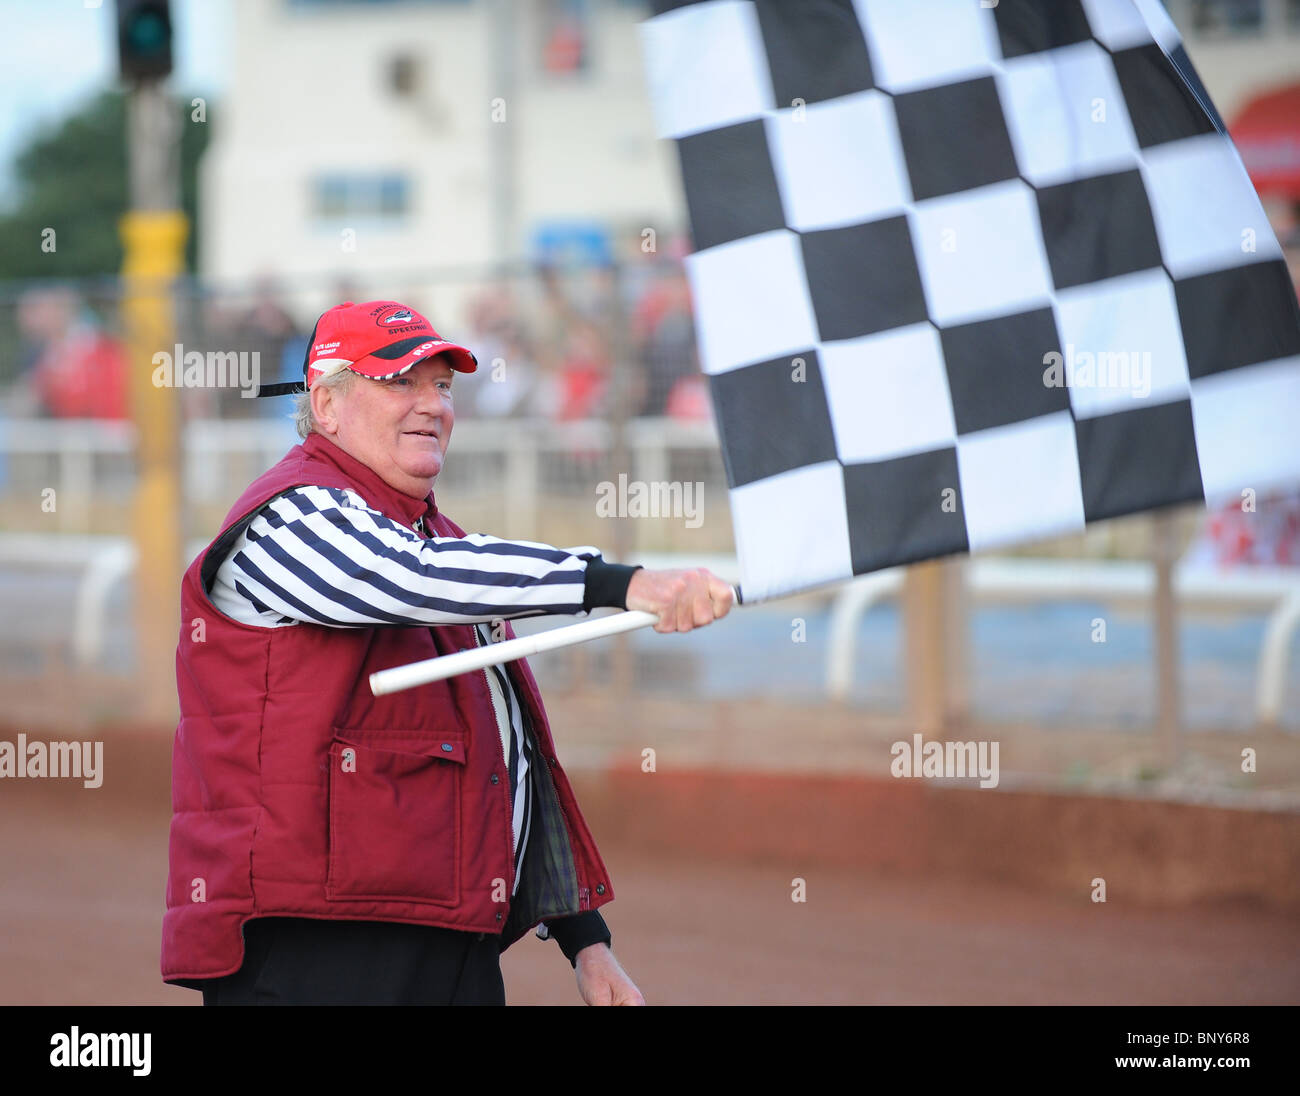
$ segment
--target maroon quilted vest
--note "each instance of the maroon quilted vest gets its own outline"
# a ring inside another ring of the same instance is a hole
[[[474,647],[473,626],[339,628],[305,624],[266,629],[235,622],[214,609],[205,591],[234,541],[263,504],[296,486],[311,485],[353,489],[372,507],[409,528],[421,516],[432,535],[462,537],[465,532],[438,511],[432,495],[418,501],[388,486],[374,472],[315,433],[251,485],[230,511],[219,535],[183,575],[176,671],[181,715],[174,742],[170,861],[161,951],[162,978],[180,984],[235,972],[243,962],[242,924],[250,918],[269,915],[406,922],[500,935],[503,950],[544,919],[597,908],[614,897],[608,874],[559,763],[537,684],[523,659],[507,664],[538,748],[532,772],[535,812],[518,892],[514,894],[511,810],[500,736],[484,671],[377,698],[367,684],[373,671]]]

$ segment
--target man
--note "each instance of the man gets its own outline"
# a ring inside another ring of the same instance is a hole
[[[214,540],[183,576],[177,675],[181,714],[174,749],[170,865],[162,953],[163,980],[203,991],[205,1003],[505,1003],[498,955],[534,927],[559,941],[586,1003],[643,1004],[642,995],[614,956],[599,907],[614,897],[611,883],[558,758],[536,683],[523,660],[376,699],[367,687],[371,672],[490,642],[493,621],[510,637],[508,619],[613,606],[656,612],[659,632],[688,631],[728,613],[731,587],[706,571],[655,571],[605,563],[596,547],[566,549],[467,534],[438,510],[431,490],[445,458],[453,424],[452,377],[478,368],[471,351],[442,339],[423,316],[395,301],[340,304],[322,315],[307,348],[303,385],[264,386],[263,395],[301,389],[297,428],[305,440],[245,491]]]

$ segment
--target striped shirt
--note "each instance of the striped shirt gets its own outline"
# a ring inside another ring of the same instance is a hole
[[[517,892],[520,877],[519,868],[527,842],[531,811],[531,786],[527,778],[532,758],[532,744],[522,724],[522,708],[505,665],[497,664],[485,669],[501,739],[503,755],[509,780],[516,869],[512,894]],[[490,641],[482,632],[483,625],[474,624],[479,645],[485,645]]]
[[[384,625],[473,624],[479,644],[491,642],[483,624],[500,619],[583,612],[587,560],[601,556],[592,545],[563,549],[544,544],[472,534],[463,538],[425,537],[420,520],[410,529],[373,509],[353,490],[315,486],[293,489],[269,502],[249,523],[219,567],[209,594],[217,610],[243,624],[272,628],[307,623],[339,628]],[[497,718],[511,797],[517,890],[532,808],[529,774],[533,749],[523,723],[523,709],[507,665],[484,670]]]

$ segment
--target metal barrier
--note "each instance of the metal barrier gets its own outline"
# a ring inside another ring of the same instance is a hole
[[[562,423],[538,419],[477,419],[457,421],[451,448],[457,459],[445,473],[452,479],[469,471],[465,456],[494,456],[502,459],[502,475],[495,489],[502,499],[502,536],[533,539],[540,507],[544,504],[544,459],[564,461],[576,454],[609,453],[614,437],[610,423],[602,420],[582,420]],[[9,420],[0,422],[0,460],[13,456],[37,457],[54,462],[53,482],[38,485],[56,487],[60,500],[56,520],[60,532],[91,531],[75,524],[83,509],[75,505],[100,495],[104,478],[103,457],[130,457],[135,448],[135,429],[132,423],[100,420]],[[298,439],[288,418],[281,418],[261,420],[194,420],[185,425],[182,437],[186,499],[199,504],[230,502],[253,476],[273,464]],[[686,422],[663,417],[628,420],[624,436],[630,459],[629,478],[649,483],[672,481],[676,457],[693,453],[716,494],[726,494],[717,438],[712,422]],[[576,467],[568,471],[572,480],[590,494],[589,473]],[[16,469],[10,468],[8,478],[14,481]],[[240,462],[240,475],[232,470]]]
[[[117,584],[130,576],[136,566],[136,549],[129,539],[123,537],[0,533],[0,566],[21,566],[33,569],[68,569],[80,571],[72,620],[72,649],[74,664],[81,668],[94,668],[103,654],[108,597]],[[187,560],[191,560],[207,545],[202,540],[187,544]]]
[[[456,424],[456,454],[501,457],[501,474],[493,492],[504,501],[503,536],[533,540],[544,495],[543,455],[609,452],[614,439],[610,423],[598,419],[563,423],[533,419],[472,419]],[[1257,668],[1256,715],[1264,725],[1276,725],[1281,713],[1290,648],[1300,624],[1300,574],[1294,570],[1253,568],[1224,572],[1180,567],[1173,578],[1180,609],[1250,609],[1270,611]],[[965,568],[971,596],[982,603],[1082,599],[1150,605],[1155,591],[1155,567],[1142,562],[976,558]],[[0,563],[80,569],[74,621],[74,656],[79,666],[94,666],[102,650],[107,595],[134,568],[134,549],[125,537],[12,533],[0,535]],[[100,457],[130,457],[136,441],[131,423],[96,420],[9,420],[0,425],[0,455],[44,456],[55,461],[55,482],[63,498],[58,509],[59,529],[67,529],[73,502],[100,494]],[[230,490],[221,475],[237,459],[268,467],[297,439],[287,418],[251,421],[193,420],[182,433],[187,497],[198,502],[225,502]],[[647,418],[627,421],[624,438],[630,457],[630,477],[646,482],[671,481],[675,456],[692,451],[717,462],[717,442],[713,423]],[[860,577],[833,596],[825,681],[829,697],[843,701],[851,686],[858,622],[875,602],[899,593],[903,571],[897,568]],[[656,555],[636,550],[636,561],[704,565],[731,580],[737,576],[734,555]]]
[[[1231,572],[1176,568],[1174,582],[1180,610],[1271,610],[1258,658],[1255,715],[1261,726],[1277,726],[1280,719],[1291,647],[1300,625],[1300,575],[1293,570],[1271,569]],[[1155,591],[1154,567],[1148,564],[1117,561],[1043,560],[1013,558],[972,559],[966,570],[971,596],[981,604],[1037,603],[1050,600],[1084,599],[1116,604],[1149,605]],[[102,656],[107,598],[115,584],[129,576],[135,565],[135,550],[126,538],[107,536],[71,536],[36,534],[0,534],[0,565],[80,569],[73,621],[73,653],[76,666],[93,667]],[[859,620],[876,602],[899,594],[904,569],[895,568],[859,577],[833,595],[825,677],[828,698],[845,701],[851,686]],[[730,582],[739,576],[735,556],[711,555],[685,558],[664,554],[644,554],[635,559],[648,567],[705,566]],[[206,542],[196,540],[187,545],[187,561],[201,551]]]
[[[1300,625],[1300,572],[1292,568],[1255,568],[1226,571],[1179,566],[1174,569],[1174,590],[1180,610],[1271,610],[1258,660],[1255,713],[1260,725],[1277,726],[1281,715],[1291,643]],[[1036,603],[1049,600],[1093,600],[1114,604],[1150,605],[1154,599],[1156,579],[1154,564],[1125,561],[1049,560],[1018,558],[978,558],[970,560],[964,571],[972,599],[980,603]],[[880,600],[897,595],[902,586],[903,569],[895,568],[859,577],[842,589],[833,602],[827,658],[826,687],[829,698],[845,701],[851,688],[858,624],[863,615]]]

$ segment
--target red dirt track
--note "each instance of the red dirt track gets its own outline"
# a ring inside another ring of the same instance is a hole
[[[620,826],[612,813],[627,796],[599,794],[621,778],[586,771],[574,776],[613,879],[617,899],[606,908],[616,952],[651,1004],[929,1003],[934,1004],[1276,1004],[1300,1002],[1300,919],[1293,910],[1243,901],[1138,907],[1113,892],[1105,904],[1090,902],[1086,885],[1076,893],[973,878],[950,871],[908,871],[905,864],[866,866],[822,861],[802,853],[690,854],[672,839],[656,840],[652,829]],[[165,874],[168,810],[163,753],[151,746],[154,761],[139,768],[135,788],[84,790],[63,781],[6,781],[0,794],[0,1004],[198,1004],[198,993],[161,984],[157,969]],[[502,961],[511,1004],[578,1004],[573,975],[556,946],[527,936]],[[793,878],[805,879],[807,902],[791,901]]]

